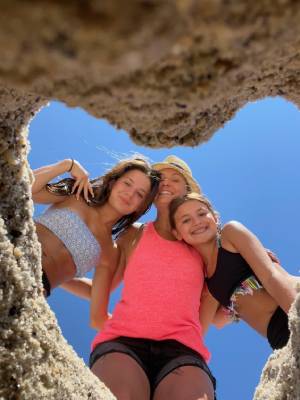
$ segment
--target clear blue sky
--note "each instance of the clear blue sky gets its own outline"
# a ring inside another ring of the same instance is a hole
[[[91,177],[100,175],[120,158],[139,151],[154,161],[159,161],[169,154],[177,155],[189,163],[205,194],[209,197],[220,214],[223,222],[233,219],[239,220],[255,232],[265,245],[276,252],[285,268],[292,274],[299,275],[300,264],[298,253],[300,216],[299,212],[300,196],[299,186],[300,176],[300,113],[294,105],[278,98],[273,98],[249,104],[240,111],[223,129],[219,130],[209,142],[194,148],[177,147],[172,149],[153,150],[133,145],[125,131],[117,130],[104,121],[97,120],[80,109],[70,109],[62,104],[54,102],[39,113],[31,123],[29,137],[31,144],[29,159],[32,169],[61,159],[73,157],[78,160],[89,170]],[[263,366],[271,351],[266,340],[250,329],[243,322],[218,330],[212,327],[207,336],[206,342],[212,354],[210,366],[218,382],[217,390],[218,398],[224,400],[251,400]],[[87,362],[90,351],[90,343],[96,332],[89,328],[89,304],[57,288],[48,302],[57,316],[63,334],[79,355]],[[110,304],[110,312],[120,295],[120,289],[113,294]],[[155,213],[153,209],[143,220],[154,219]],[[42,209],[39,205],[34,212],[39,214]]]

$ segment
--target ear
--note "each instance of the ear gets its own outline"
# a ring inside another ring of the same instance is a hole
[[[214,214],[214,219],[217,225],[219,225],[221,223],[220,218],[218,214]]]
[[[177,240],[180,241],[183,239],[181,235],[176,229],[172,229],[172,233]]]

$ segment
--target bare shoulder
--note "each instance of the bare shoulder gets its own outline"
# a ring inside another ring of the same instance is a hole
[[[244,225],[237,221],[233,220],[228,222],[223,226],[221,234],[222,247],[232,252],[237,252],[238,250],[237,246],[236,245],[237,243],[240,239],[241,235],[247,231],[247,229]]]
[[[126,230],[127,231],[121,234],[117,241],[117,242],[121,249],[125,257],[126,261],[126,264],[129,259],[130,256],[136,247],[141,237],[141,235],[143,231],[143,224],[134,224]]]
[[[142,229],[143,224],[139,223],[135,223],[126,229],[126,231],[121,233],[117,240],[117,243],[122,246],[133,241],[137,236]]]
[[[222,231],[222,237],[228,237],[228,238],[237,233],[247,230],[247,228],[241,223],[237,221],[233,220],[228,222],[223,226]]]

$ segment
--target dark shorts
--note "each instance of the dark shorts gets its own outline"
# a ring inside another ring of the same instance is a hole
[[[45,293],[45,297],[49,297],[51,293],[51,286],[48,278],[45,272],[43,270],[42,272],[42,282]]]
[[[175,340],[166,340],[158,341],[138,338],[120,337],[113,340],[98,344],[92,352],[90,356],[89,364],[91,369],[96,361],[101,357],[109,353],[117,352],[126,354],[132,357],[141,367],[144,371],[149,381],[151,389],[152,395],[155,389],[163,378],[176,369],[183,366],[196,366],[205,371],[210,379],[215,391],[216,385],[216,381],[206,363],[200,354]]]
[[[285,346],[288,341],[290,336],[290,332],[288,324],[288,317],[286,313],[279,307],[278,307],[272,316],[268,325],[267,332],[267,336],[269,343],[273,349],[279,349]]]

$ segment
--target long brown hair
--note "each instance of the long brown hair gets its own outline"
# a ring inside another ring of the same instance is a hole
[[[175,214],[179,207],[183,204],[189,201],[194,200],[198,201],[206,206],[213,216],[218,217],[218,212],[214,210],[212,205],[210,202],[204,195],[193,192],[180,197],[176,198],[172,200],[169,206],[169,218],[170,224],[172,229],[176,229],[175,218]]]
[[[154,199],[157,193],[160,180],[160,173],[152,168],[150,164],[146,160],[139,156],[131,159],[122,160],[102,176],[90,180],[94,194],[93,198],[89,193],[89,198],[88,205],[96,207],[104,205],[107,201],[110,195],[114,183],[126,173],[132,170],[138,170],[144,173],[149,179],[151,184],[149,193],[144,202],[144,207],[120,218],[113,227],[112,233],[115,237],[119,235],[149,210]],[[74,178],[66,178],[54,183],[50,183],[46,185],[46,189],[50,192],[57,195],[66,196],[72,195],[72,189],[75,182]],[[83,193],[80,194],[84,199]]]

